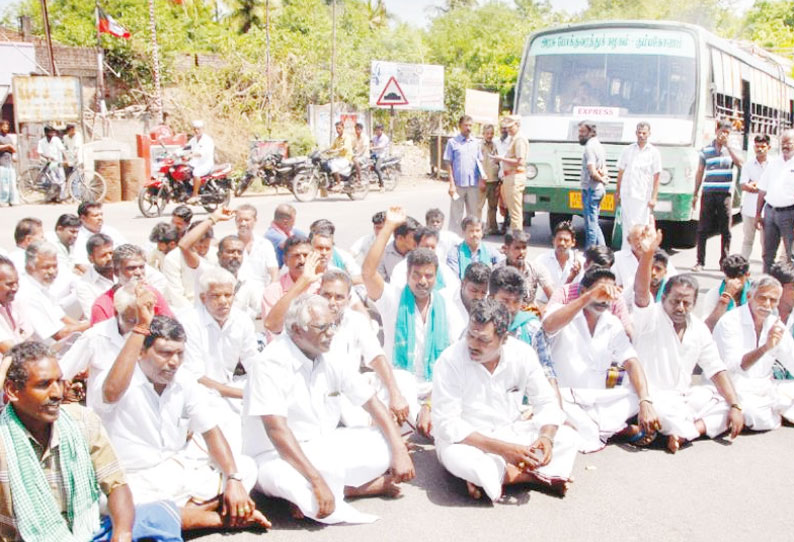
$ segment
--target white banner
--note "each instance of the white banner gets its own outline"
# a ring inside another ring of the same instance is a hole
[[[371,67],[370,93],[369,106],[376,108],[391,108],[403,110],[443,111],[445,107],[444,102],[444,67],[436,65],[410,64],[381,61],[373,61]]]
[[[13,83],[14,109],[16,121],[20,123],[45,123],[54,121],[77,122],[81,121],[81,85],[78,77],[24,76],[14,76]]]

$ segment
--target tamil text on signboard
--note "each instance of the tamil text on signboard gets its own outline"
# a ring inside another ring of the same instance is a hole
[[[13,91],[16,122],[25,123],[42,123],[54,121],[73,122],[81,120],[81,87],[79,79],[75,77],[25,76],[15,76],[13,80]]]
[[[444,66],[417,64],[410,64],[380,61],[373,61],[371,68],[370,95],[369,107],[390,108],[405,110],[442,111],[445,109],[444,102]]]

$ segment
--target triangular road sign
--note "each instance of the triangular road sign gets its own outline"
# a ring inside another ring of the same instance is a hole
[[[408,105],[409,103],[398,83],[394,76],[391,76],[380,95],[376,103],[378,106],[389,106]]]

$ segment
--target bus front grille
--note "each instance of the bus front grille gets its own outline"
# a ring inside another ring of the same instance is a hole
[[[580,183],[581,178],[582,156],[563,156],[561,159],[561,167],[563,174],[563,180],[567,183]],[[617,160],[612,158],[608,158],[606,159],[608,173],[610,178],[610,183],[615,183],[617,176]]]

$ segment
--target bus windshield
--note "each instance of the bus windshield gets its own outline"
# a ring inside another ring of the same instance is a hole
[[[655,29],[628,29],[607,28],[603,29],[577,31],[541,36],[533,40],[522,75],[519,92],[518,113],[523,116],[575,116],[578,108],[607,108],[619,117],[636,116],[650,120],[654,117],[670,117],[678,119],[693,119],[695,114],[697,74],[694,41],[689,33]]]

